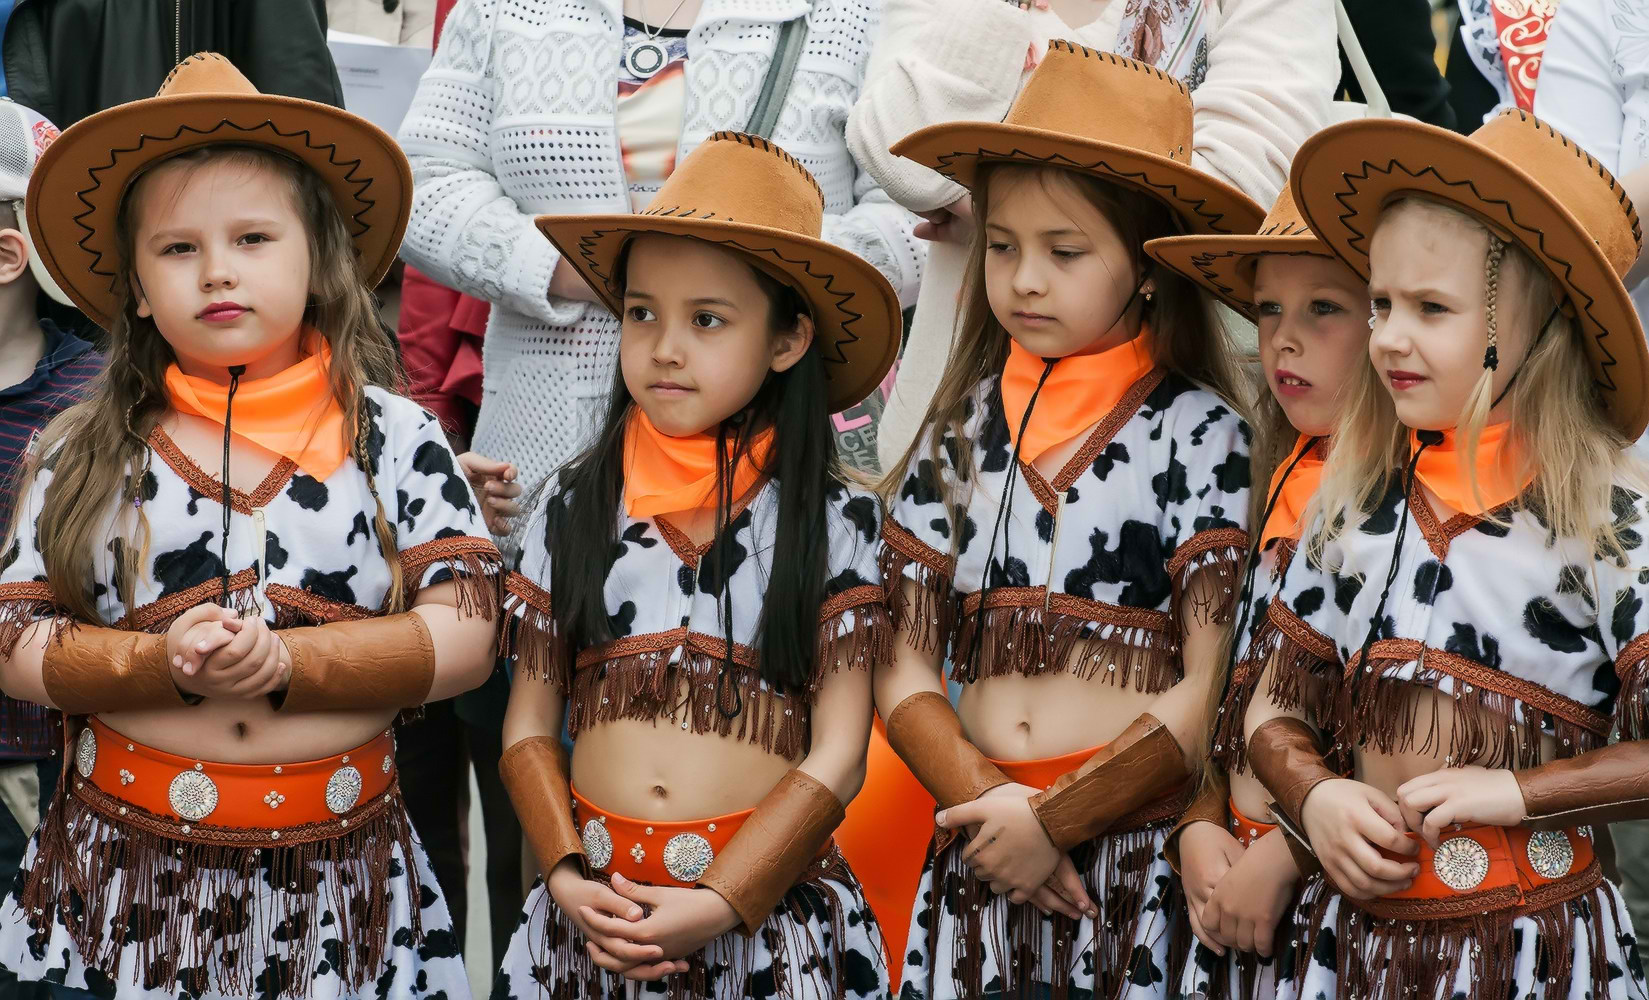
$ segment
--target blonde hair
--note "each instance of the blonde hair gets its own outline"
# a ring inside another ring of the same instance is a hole
[[[1520,244],[1503,241],[1480,220],[1449,206],[1413,196],[1393,203],[1385,213],[1420,210],[1446,214],[1487,236],[1485,260],[1486,359],[1513,366],[1515,379],[1503,395],[1508,425],[1506,456],[1520,465],[1505,472],[1530,482],[1525,504],[1538,513],[1554,539],[1587,539],[1598,551],[1620,561],[1626,555],[1609,505],[1614,484],[1642,491],[1649,480],[1642,465],[1628,450],[1630,443],[1606,417],[1576,323],[1556,308],[1561,301],[1556,283]],[[1391,398],[1372,365],[1361,365],[1349,380],[1320,487],[1306,518],[1319,526],[1308,542],[1313,556],[1320,559],[1325,545],[1354,526],[1403,473],[1409,458],[1409,429],[1400,424]],[[1481,502],[1475,463],[1471,462],[1493,406],[1493,372],[1486,364],[1456,423],[1465,480]],[[1516,296],[1528,335],[1523,357],[1496,357],[1503,309],[1509,296]]]
[[[974,189],[975,233],[961,296],[962,306],[943,376],[923,418],[921,429],[896,466],[886,470],[880,489],[886,496],[896,495],[910,466],[926,443],[936,467],[950,466],[951,476],[934,484],[947,505],[962,503],[976,476],[971,449],[961,448],[954,454],[944,453],[947,434],[960,442],[975,389],[981,382],[1002,373],[1011,339],[991,310],[983,275],[986,246],[985,230],[992,188],[1006,180],[1059,185],[1087,200],[1117,229],[1143,284],[1147,278],[1155,283],[1154,299],[1141,305],[1153,331],[1150,341],[1154,364],[1184,376],[1218,394],[1240,412],[1246,412],[1223,329],[1213,315],[1211,300],[1193,283],[1145,256],[1142,245],[1150,239],[1184,232],[1178,216],[1154,198],[1085,173],[1061,168],[1004,163],[984,166]],[[952,548],[959,547],[961,532],[952,532]]]

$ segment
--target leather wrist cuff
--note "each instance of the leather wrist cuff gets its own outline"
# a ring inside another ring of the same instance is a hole
[[[568,756],[559,741],[541,737],[529,737],[513,744],[502,754],[499,764],[500,776],[521,823],[525,835],[546,879],[559,862],[572,855],[583,855],[582,842],[573,819]]]
[[[1303,874],[1309,874],[1317,865],[1314,854],[1304,837],[1301,813],[1307,794],[1320,783],[1340,776],[1327,766],[1315,730],[1303,720],[1280,716],[1262,723],[1248,739],[1247,752],[1250,768],[1273,797],[1273,813],[1289,842],[1290,849]]]
[[[422,706],[431,688],[435,670],[435,652],[427,625],[416,611],[396,615],[279,631],[291,658],[291,674],[286,692],[270,696],[278,711],[290,713],[325,710],[400,709]]]
[[[1102,747],[1079,768],[1060,777],[1051,787],[1029,798],[1030,805],[1055,845],[1065,852],[1105,832],[1117,820],[1183,785],[1190,776],[1182,752],[1170,732],[1153,716],[1147,713],[1134,720],[1119,736]]]
[[[885,720],[889,744],[938,803],[941,809],[972,801],[988,790],[1009,783],[1010,779],[963,736],[959,719],[947,698],[935,692],[921,692],[902,700]]]
[[[1179,843],[1178,836],[1188,827],[1197,822],[1213,823],[1223,830],[1227,829],[1229,815],[1229,781],[1227,775],[1215,765],[1210,763],[1205,772],[1202,784],[1197,795],[1165,840],[1164,855],[1176,875],[1181,875]]]
[[[95,626],[77,626],[57,631],[45,649],[42,678],[47,696],[54,706],[69,715],[86,715],[106,711],[183,707],[192,703],[175,684],[167,658],[167,636]]]
[[[802,771],[792,769],[775,785],[709,866],[697,883],[722,895],[739,916],[743,934],[753,936],[809,866],[817,858],[846,814],[842,803],[826,785]]]
[[[1523,825],[1537,830],[1566,828],[1581,825],[1598,825],[1649,817],[1649,741],[1624,741],[1565,759],[1514,772],[1527,810]]]

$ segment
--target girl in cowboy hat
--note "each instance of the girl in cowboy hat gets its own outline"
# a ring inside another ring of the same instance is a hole
[[[1622,278],[1641,250],[1638,217],[1614,178],[1578,147],[1526,112],[1507,111],[1467,138],[1417,123],[1370,120],[1334,126],[1307,142],[1293,165],[1293,193],[1314,233],[1370,284],[1370,365],[1353,375],[1301,548],[1271,603],[1267,679],[1245,721],[1249,764],[1274,797],[1273,815],[1319,857],[1325,876],[1308,884],[1297,916],[1295,996],[1388,999],[1413,996],[1589,998],[1645,995],[1629,918],[1616,888],[1603,878],[1592,838],[1595,825],[1649,814],[1649,554],[1644,550],[1645,474],[1626,446],[1649,424],[1649,352]],[[1332,767],[1300,714],[1310,708],[1332,736]]]
[[[27,851],[23,874],[0,914],[0,964],[19,978],[115,997],[357,997],[369,992],[468,994],[447,911],[397,794],[391,726],[398,713],[478,685],[489,672],[497,557],[436,420],[391,390],[397,369],[369,293],[394,256],[410,204],[410,171],[391,139],[367,122],[327,105],[259,94],[222,56],[203,53],[182,62],[157,95],[80,121],[45,150],[31,183],[26,210],[46,267],[78,306],[109,331],[109,369],[91,397],[48,426],[29,464],[15,530],[0,567],[0,683],[9,694],[63,710],[73,768]]]
[[[1194,285],[1143,255],[1144,241],[1181,232],[1252,232],[1263,212],[1234,189],[1189,165],[1191,102],[1182,84],[1142,63],[1056,41],[1002,124],[962,122],[922,129],[894,148],[968,186],[980,210],[965,319],[922,433],[888,484],[895,499],[884,529],[884,570],[901,639],[876,688],[890,743],[941,805],[910,928],[903,985],[905,997],[1166,995],[1182,906],[1161,846],[1185,804],[1223,663],[1221,644],[1246,543],[1250,433],[1231,401],[1235,382],[1207,297]],[[939,670],[947,653],[964,692],[954,711]],[[1100,123],[1090,108],[1117,108]]]
[[[720,132],[689,155],[642,214],[540,217],[539,226],[623,322],[611,401],[595,444],[560,474],[526,528],[521,564],[506,584],[516,621],[506,648],[515,665],[501,769],[544,875],[530,895],[492,995],[499,998],[667,995],[698,998],[884,996],[888,986],[878,933],[856,879],[830,838],[863,778],[871,714],[871,667],[887,659],[892,636],[876,566],[882,507],[873,495],[847,486],[836,463],[829,414],[863,399],[885,376],[898,342],[899,310],[892,287],[869,263],[820,239],[823,196],[801,163],[765,139]],[[574,740],[570,764],[559,740],[563,719]]]
[[[1241,727],[1264,664],[1248,654],[1269,647],[1268,603],[1298,545],[1301,515],[1319,483],[1323,460],[1346,383],[1367,356],[1366,282],[1331,253],[1302,220],[1286,187],[1258,233],[1250,236],[1192,235],[1156,239],[1144,246],[1152,258],[1198,284],[1256,322],[1264,387],[1256,407],[1255,480],[1271,470],[1269,489],[1254,494],[1262,527],[1249,551],[1228,663],[1230,675],[1217,708],[1211,758],[1200,793],[1169,837],[1164,854],[1182,879],[1192,927],[1199,940],[1180,974],[1179,992],[1188,996],[1266,998],[1276,995],[1278,975],[1287,976],[1291,964],[1276,957],[1293,942],[1289,915],[1304,874],[1316,870],[1309,855],[1290,857],[1291,841],[1270,821],[1269,796],[1246,766]]]

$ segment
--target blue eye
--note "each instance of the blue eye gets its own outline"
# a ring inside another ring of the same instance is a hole
[[[1267,300],[1263,300],[1256,303],[1257,312],[1263,316],[1280,316],[1282,313],[1282,308],[1279,302]]]
[[[1319,299],[1312,302],[1310,306],[1310,311],[1313,316],[1325,316],[1346,311],[1339,304],[1328,300],[1323,300]]]

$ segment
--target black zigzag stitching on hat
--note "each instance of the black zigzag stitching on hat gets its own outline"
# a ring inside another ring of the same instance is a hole
[[[1236,290],[1223,282],[1220,272],[1213,268],[1214,262],[1236,257],[1256,256],[1262,253],[1269,256],[1282,256],[1295,257],[1324,255],[1307,250],[1282,250],[1246,251],[1240,252],[1227,250],[1198,252],[1189,257],[1189,262],[1207,282],[1211,286],[1226,296],[1236,298]]]
[[[1153,75],[1160,80],[1171,83],[1185,96],[1189,99],[1190,91],[1182,81],[1152,65],[1109,52],[1092,49],[1066,39],[1054,39],[1049,42],[1050,50],[1059,50],[1081,55],[1085,58],[1099,58],[1116,65]]]
[[[1341,171],[1341,180],[1351,186],[1334,193],[1334,198],[1346,211],[1338,216],[1338,221],[1352,236],[1347,242],[1349,249],[1367,259],[1369,253],[1366,246],[1371,236],[1352,223],[1360,214],[1348,201],[1358,193],[1357,180],[1370,180],[1372,171],[1389,176],[1398,171],[1415,180],[1430,174],[1447,187],[1468,189],[1476,202],[1503,210],[1507,221],[1521,233],[1532,236],[1539,255],[1556,267],[1562,267],[1562,282],[1572,295],[1586,299],[1581,307],[1598,333],[1591,336],[1603,357],[1596,375],[1598,383],[1611,393],[1618,388],[1609,370],[1619,363],[1604,341],[1611,330],[1592,312],[1597,300],[1578,287],[1570,278],[1575,268],[1572,262],[1547,249],[1547,235],[1541,228],[1528,225],[1520,220],[1510,201],[1484,195],[1472,179],[1451,180],[1443,176],[1435,166],[1426,166],[1415,173],[1393,158],[1383,169],[1370,161],[1362,160],[1360,172]],[[1470,201],[1462,200],[1462,207]]]
[[[823,282],[825,293],[836,300],[835,308],[848,317],[840,324],[844,335],[842,340],[820,345],[821,359],[827,363],[845,366],[849,363],[843,347],[862,339],[851,327],[866,316],[846,306],[853,297],[852,292],[840,292],[835,289],[837,278],[835,273],[821,275],[814,270],[814,262],[806,258],[789,258],[774,248],[749,246],[732,237],[722,237],[707,233],[694,233],[691,238],[732,248],[754,256],[765,256],[799,268],[811,278]],[[597,262],[597,252],[600,242],[611,235],[641,232],[645,230],[622,227],[594,231],[580,237],[578,249],[588,271],[600,277],[610,290],[614,289],[612,276],[603,274]],[[674,217],[689,218],[693,215],[680,215]]]
[[[87,173],[96,181],[98,174],[114,168],[123,155],[139,152],[150,142],[165,143],[174,142],[186,132],[208,138],[226,127],[248,136],[264,129],[283,138],[301,138],[307,149],[326,153],[330,165],[347,169],[343,181],[358,186],[352,197],[364,207],[347,217],[353,229],[352,236],[358,237],[370,228],[360,218],[375,207],[376,201],[366,197],[365,193],[375,180],[370,177],[357,182],[353,176],[362,164],[362,159],[346,160],[337,158],[338,148],[335,143],[314,143],[309,129],[282,132],[268,119],[252,127],[245,127],[224,119],[210,129],[199,129],[183,124],[169,136],[142,134],[135,146],[114,148],[109,151],[110,160],[104,165],[88,168]],[[97,232],[83,221],[98,210],[86,196],[102,187],[99,182],[76,192],[75,196],[87,209],[72,218],[87,233],[75,243],[83,252],[93,255],[96,259],[87,267],[92,273],[113,278],[116,272],[99,268],[106,255],[85,245]]]
[[[1207,210],[1208,199],[1188,197],[1180,194],[1178,184],[1173,182],[1162,183],[1151,180],[1145,171],[1128,171],[1117,169],[1104,159],[1087,162],[1077,161],[1058,153],[1042,156],[1030,153],[1016,147],[1009,151],[981,149],[976,152],[958,152],[940,155],[936,169],[948,178],[955,180],[953,161],[960,159],[981,159],[1022,160],[1086,171],[1102,169],[1118,182],[1130,185],[1167,203],[1170,208],[1188,208],[1207,222],[1210,228],[1222,233],[1236,235],[1234,231],[1225,225],[1225,213]]]
[[[722,130],[713,134],[708,141],[735,141],[747,146],[775,154],[793,167],[805,177],[822,202],[824,198],[822,190],[813,174],[797,159],[781,147],[764,138],[732,130]]]

